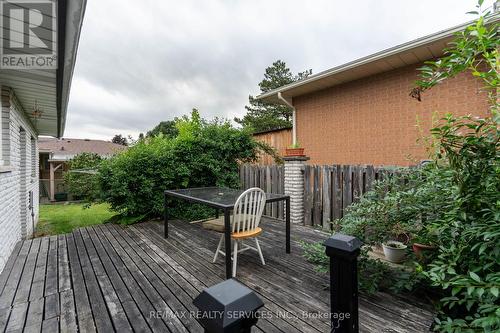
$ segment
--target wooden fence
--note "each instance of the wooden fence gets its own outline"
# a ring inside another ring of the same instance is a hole
[[[280,165],[271,165],[263,166],[246,164],[241,166],[240,167],[240,181],[243,189],[247,189],[253,187],[258,187],[269,193],[284,194],[284,166]],[[266,205],[264,212],[265,215],[282,219],[284,216],[284,202],[280,201]]]
[[[370,166],[352,165],[305,165],[304,174],[304,225],[319,226],[330,231],[331,226],[330,222],[343,216],[346,207],[359,200],[360,196],[372,188],[373,182],[393,173],[394,169]],[[240,179],[243,188],[258,187],[269,193],[284,193],[284,167],[275,165],[268,166],[242,165],[240,169]],[[265,214],[271,216],[279,218],[283,217],[283,203],[278,204],[274,203],[270,209],[266,209]]]
[[[394,169],[381,168],[372,166],[350,165],[326,165],[322,166],[306,165],[304,172],[304,224],[308,225],[319,226],[329,230],[331,226],[330,222],[343,217],[345,209],[353,203],[358,201],[363,194],[371,189],[374,181],[383,179],[387,175],[392,174]]]
[[[252,136],[257,140],[261,141],[266,143],[277,150],[280,155],[283,156],[285,149],[289,147],[292,143],[292,129],[282,129],[261,133],[257,133]],[[274,159],[271,155],[263,154],[259,158],[257,164],[262,165],[274,165],[275,163]]]

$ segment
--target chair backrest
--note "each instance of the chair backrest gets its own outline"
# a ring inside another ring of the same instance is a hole
[[[237,200],[234,207],[233,214],[232,232],[240,232],[251,231],[257,228],[260,222],[266,201],[266,195],[264,191],[259,188],[250,188],[242,193]]]

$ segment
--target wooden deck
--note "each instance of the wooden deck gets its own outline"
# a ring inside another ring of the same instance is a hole
[[[188,314],[196,310],[191,301],[205,288],[222,281],[224,277],[224,267],[222,258],[215,264],[210,263],[219,235],[202,230],[199,225],[173,221],[170,228],[170,238],[166,240],[162,237],[162,225],[154,221],[126,227],[109,224],[81,229],[66,235],[38,238],[19,243],[0,277],[0,332],[24,331],[29,332],[77,332],[148,331],[163,332],[203,332],[202,328],[196,319]],[[284,248],[284,224],[268,219],[263,224],[264,233],[260,240],[267,266],[261,266],[257,256],[251,252],[244,252],[238,259],[238,279],[258,293],[265,303],[263,319],[259,320],[254,332],[329,332],[329,320],[325,316],[329,311],[328,276],[317,274],[311,265],[301,257],[298,239],[310,241],[324,239],[323,235],[309,228],[292,226],[292,254],[286,255]],[[360,328],[362,332],[426,332],[432,321],[432,313],[396,297],[381,293],[374,296],[360,298]]]

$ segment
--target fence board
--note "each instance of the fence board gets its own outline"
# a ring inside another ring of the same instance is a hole
[[[364,192],[362,193],[369,191],[372,187],[373,183],[375,180],[375,170],[373,166],[370,165],[366,167],[366,172],[365,170],[366,176],[366,180],[364,186]]]
[[[342,218],[345,210],[351,203],[359,201],[361,196],[372,188],[374,181],[383,179],[392,175],[398,171],[394,169],[386,169],[372,166],[346,165],[326,165],[322,166],[306,165],[304,169],[304,225],[320,226],[326,230],[332,230],[329,222]],[[259,166],[246,164],[241,166],[239,178],[242,183],[242,188],[245,189],[256,186],[261,188],[268,193],[284,193],[284,167],[276,165]],[[280,202],[266,205],[264,213],[269,216],[280,218],[284,218],[284,204]]]
[[[364,171],[363,167],[359,166],[354,166],[353,169],[353,202],[358,202],[360,197],[364,193],[363,190]]]
[[[271,168],[270,166],[266,166],[266,183],[265,192],[270,193],[272,189],[271,184]],[[270,205],[265,205],[265,214],[270,216],[272,213],[272,209]]]
[[[332,219],[331,213],[332,205],[332,198],[331,193],[332,189],[331,176],[331,168],[328,166],[323,166],[322,169],[323,178],[322,187],[322,200],[323,198],[322,204],[323,208],[322,217],[322,225],[325,230],[330,230],[331,225],[330,222]]]
[[[278,186],[279,182],[278,175],[278,168],[272,168],[272,193],[278,193]],[[278,204],[275,202],[271,204],[272,206],[272,217],[277,217],[278,215]]]
[[[312,186],[311,182],[312,182],[311,176],[312,168],[310,165],[306,165],[304,171],[304,223],[305,225],[312,224],[312,209],[313,199]]]
[[[342,212],[344,212],[346,207],[348,207],[352,202],[352,166],[350,165],[344,165],[342,169],[343,184],[342,187],[343,197],[342,208]]]
[[[314,174],[313,197],[313,226],[317,226],[322,224],[321,210],[322,206],[321,193],[321,166],[314,166],[313,171],[314,169]]]

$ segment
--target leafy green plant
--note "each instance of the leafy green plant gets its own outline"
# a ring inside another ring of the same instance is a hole
[[[420,100],[425,91],[461,72],[467,71],[484,82],[484,88],[489,94],[491,116],[481,120],[470,116],[460,117],[447,116],[431,130],[432,137],[425,142],[432,142],[434,152],[432,162],[420,168],[406,170],[375,184],[372,190],[366,193],[359,202],[350,206],[344,216],[338,223],[342,232],[356,236],[369,245],[380,243],[404,230],[420,243],[437,245],[438,249],[424,264],[415,264],[414,271],[402,272],[392,287],[401,290],[412,290],[420,285],[429,285],[440,289],[439,316],[436,320],[435,330],[446,332],[496,332],[500,330],[500,181],[498,85],[499,52],[498,23],[488,23],[488,12],[481,12],[482,1],[478,2],[479,19],[464,31],[458,34],[443,58],[426,63],[421,69],[421,78],[411,95]],[[362,264],[371,260],[360,259],[360,282],[365,269]],[[307,253],[309,257],[319,258],[319,254]],[[322,260],[316,259],[316,264],[325,265]],[[316,246],[309,249],[319,251]]]
[[[72,194],[75,199],[82,199],[90,202],[94,202],[100,198],[99,184],[96,174],[102,159],[98,154],[85,152],[77,155],[69,161],[69,170],[64,175],[64,181],[68,187],[68,191]]]
[[[195,109],[190,117],[186,116],[176,120],[177,136],[173,137],[161,135],[141,140],[124,152],[102,163],[99,172],[100,184],[104,199],[111,204],[112,209],[126,216],[138,216],[146,214],[150,216],[161,216],[163,209],[163,190],[191,187],[216,186],[239,187],[239,163],[254,162],[262,145],[255,141],[248,131],[234,128],[229,122],[220,120],[205,121]],[[170,212],[173,216],[191,218],[205,216],[214,212],[194,205],[188,205],[173,200],[170,204],[172,208]]]
[[[301,146],[299,142],[295,142],[294,144],[290,145],[289,149],[290,148],[295,149],[301,148]]]
[[[499,82],[499,52],[498,23],[488,23],[489,12],[480,11],[483,0],[479,0],[475,14],[480,16],[475,23],[459,34],[443,58],[427,63],[421,70],[421,77],[412,93],[414,97],[421,99],[421,93],[462,72],[467,71],[482,80],[489,97],[491,116],[484,119],[478,119],[470,116],[455,118],[450,115],[445,118],[444,123],[431,130],[438,149],[435,158],[438,164],[449,168],[454,188],[451,206],[446,207],[445,214],[439,218],[429,221],[429,225],[436,230],[439,237],[439,251],[437,256],[423,273],[433,285],[441,288],[446,295],[441,300],[440,308],[441,313],[437,321],[436,330],[448,332],[491,332],[500,330],[500,241],[500,180],[498,86]]]
[[[440,237],[440,244],[438,256],[424,273],[431,280],[433,285],[441,287],[448,295],[441,300],[442,315],[438,320],[437,329],[452,332],[476,331],[481,328],[488,332],[500,328],[500,300],[499,296],[500,280],[500,151],[498,126],[492,118],[476,119],[469,117],[455,118],[448,116],[444,125],[433,129],[433,134],[440,139],[441,158],[449,164],[453,171],[453,179],[457,186],[454,199],[454,204],[440,220],[431,221]]]

